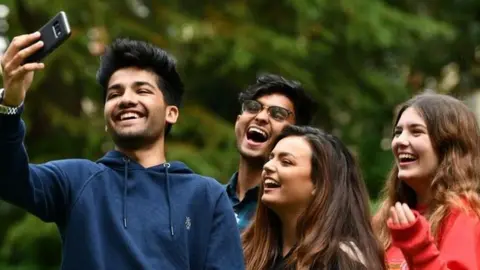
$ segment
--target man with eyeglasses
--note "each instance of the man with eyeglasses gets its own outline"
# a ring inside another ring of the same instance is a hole
[[[235,128],[236,142],[240,157],[238,171],[234,173],[226,187],[227,193],[230,199],[237,218],[238,227],[242,231],[247,227],[256,209],[259,187],[263,166],[266,161],[271,150],[275,139],[285,126],[290,124],[309,125],[314,111],[315,103],[304,90],[300,83],[272,74],[258,76],[256,83],[250,86],[238,96],[241,104],[241,112],[237,117]]]

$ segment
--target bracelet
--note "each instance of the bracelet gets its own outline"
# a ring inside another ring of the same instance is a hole
[[[6,115],[17,115],[21,114],[23,106],[23,102],[20,106],[16,107],[11,107],[0,104],[0,116],[1,114]]]
[[[1,104],[3,102],[4,94],[4,89],[2,88],[1,87],[0,92],[0,114],[7,115],[16,115],[21,114],[23,106],[23,102],[17,107],[12,107],[4,105]]]

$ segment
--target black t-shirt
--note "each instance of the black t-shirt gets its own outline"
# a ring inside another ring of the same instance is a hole
[[[290,266],[287,267],[286,262],[291,254],[293,249],[292,249],[284,256],[279,256],[273,263],[269,270],[295,270],[295,266],[294,265]],[[316,269],[314,266],[310,267],[311,270],[339,270],[337,263],[332,263],[334,264],[330,265],[325,269]]]
[[[269,270],[294,270],[295,267],[293,266],[287,268],[286,263],[286,261],[291,254],[293,250],[293,248],[284,256],[279,256],[273,263]]]

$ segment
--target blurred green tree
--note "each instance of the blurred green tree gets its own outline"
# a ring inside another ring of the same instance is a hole
[[[315,124],[341,137],[358,157],[371,195],[375,199],[392,162],[391,154],[388,150],[392,116],[396,105],[427,86],[464,95],[474,89],[478,75],[476,47],[480,36],[477,14],[480,6],[474,0],[436,2],[376,0],[365,1],[349,0],[330,1],[324,0],[247,1],[235,0],[225,1],[171,0],[167,1],[137,0],[87,0],[75,1],[53,0],[4,0],[2,5],[9,7],[7,38],[34,31],[60,10],[67,12],[73,32],[72,38],[45,60],[46,69],[36,74],[34,83],[28,96],[24,116],[28,129],[26,142],[32,163],[39,163],[54,159],[78,157],[96,159],[113,146],[104,132],[102,91],[95,81],[95,72],[104,46],[117,36],[126,36],[149,41],[167,49],[176,56],[187,88],[186,100],[181,112],[180,122],[174,127],[168,142],[168,158],[184,161],[196,171],[225,182],[236,169],[237,155],[234,142],[233,123],[238,112],[237,93],[254,81],[259,72],[274,72],[301,81],[319,103]],[[16,208],[0,202],[0,269],[57,269],[61,257],[59,237],[53,224],[46,224]]]

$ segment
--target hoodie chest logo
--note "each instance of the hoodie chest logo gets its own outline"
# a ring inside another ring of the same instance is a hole
[[[190,217],[187,216],[185,220],[185,228],[188,230],[190,230],[191,226],[191,221]]]

